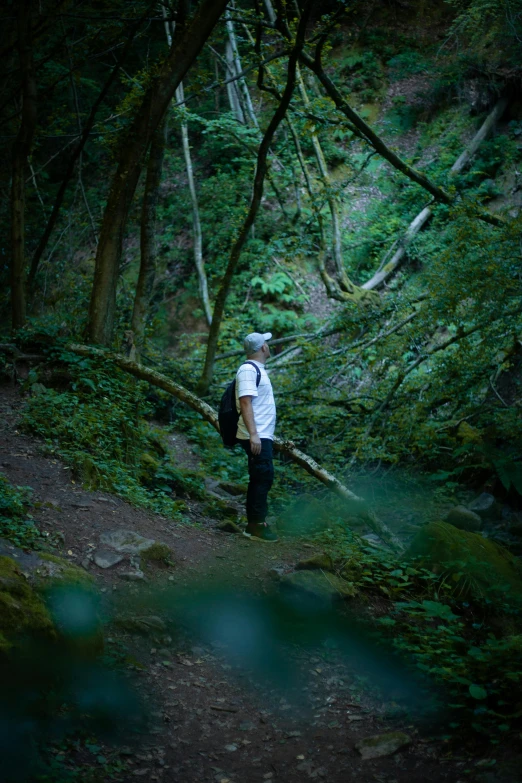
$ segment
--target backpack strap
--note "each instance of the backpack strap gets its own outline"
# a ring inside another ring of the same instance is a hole
[[[259,368],[256,363],[250,360],[246,360],[241,367],[245,364],[249,364],[255,368],[256,370],[256,387],[259,387],[260,382],[261,378],[261,372]]]

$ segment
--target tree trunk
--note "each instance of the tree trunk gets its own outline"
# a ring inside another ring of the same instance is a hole
[[[188,124],[183,120],[181,124],[182,143],[186,166],[187,176],[191,199],[193,219],[193,228],[194,258],[198,279],[199,292],[201,304],[203,308],[207,325],[210,326],[212,322],[212,313],[208,290],[208,285],[202,249],[202,231],[199,213],[198,200],[194,176],[193,169],[188,132]],[[184,102],[184,96],[183,86],[181,82],[176,92],[176,98],[177,102]]]
[[[194,178],[188,131],[188,123],[183,119],[181,123],[182,143],[186,166],[187,176],[191,198],[193,217],[193,229],[194,257],[198,280],[200,299],[208,326],[212,323],[212,315],[208,292],[208,285],[202,252],[202,233],[197,195]],[[175,27],[166,20],[166,8],[162,7],[165,20],[165,30],[169,47],[171,44]],[[181,82],[175,91],[176,103],[183,106],[185,102],[183,83]]]
[[[234,59],[234,56],[230,39],[228,39],[226,43],[225,53],[227,66],[227,80],[226,84],[230,107],[230,108],[236,119],[241,124],[245,124],[245,119],[242,107],[240,101],[237,80],[237,76]],[[236,81],[227,81],[232,78]]]
[[[226,19],[226,24],[231,54],[231,64],[237,77],[242,73],[242,66],[235,34],[234,23],[230,17],[230,13],[228,10],[225,17]],[[259,129],[259,124],[253,106],[248,86],[244,77],[240,77],[236,83],[241,91],[243,98],[244,112],[248,117],[252,125]]]
[[[295,87],[297,58],[304,44],[304,32],[310,3],[306,3],[307,12],[302,15],[296,35],[296,42],[288,61],[287,80],[283,95],[266,131],[259,147],[250,208],[231,250],[228,265],[215,301],[212,324],[210,329],[204,368],[198,386],[198,391],[201,395],[207,393],[212,380],[220,328],[224,313],[225,304],[236,268],[238,262],[249,232],[254,223],[261,201],[267,169],[267,160],[268,152],[276,131],[284,117],[288,108]]]
[[[26,316],[25,273],[25,173],[31,148],[37,121],[36,101],[36,84],[34,70],[31,31],[32,0],[19,0],[17,14],[18,45],[22,86],[22,108],[20,126],[13,148],[11,199],[11,292],[12,327],[15,331],[25,325]]]
[[[361,287],[366,290],[371,290],[377,287],[389,277],[399,265],[404,257],[408,247],[416,236],[424,227],[432,215],[432,210],[430,206],[426,206],[415,218],[409,226],[399,245],[390,261],[383,263],[376,273]],[[454,175],[461,173],[468,164],[483,140],[485,140],[506,109],[508,101],[502,97],[497,103],[467,147],[450,169],[450,173]]]
[[[332,192],[332,185],[323,151],[314,125],[311,127],[311,134],[313,147],[331,216],[332,222],[332,245],[334,262],[338,280],[342,289],[349,290],[355,286],[349,280],[344,267],[342,252],[341,227],[341,221],[339,211],[339,204]],[[304,81],[298,65],[297,72],[297,81],[301,97],[306,108],[309,109],[310,102]]]
[[[355,513],[364,519],[378,536],[395,551],[403,551],[403,545],[395,535],[375,514],[367,505],[365,500],[352,492],[332,474],[317,463],[314,459],[295,447],[291,441],[274,438],[274,449],[286,456],[316,478],[343,499],[353,505]],[[189,390],[160,373],[135,362],[120,354],[114,354],[89,346],[74,344],[69,344],[66,349],[79,355],[100,357],[112,361],[119,367],[136,377],[162,389],[191,407],[219,432],[219,425],[217,413],[213,408]]]
[[[142,203],[140,233],[140,264],[139,275],[135,294],[131,325],[136,349],[139,356],[143,347],[146,323],[150,302],[155,280],[157,257],[157,245],[155,237],[157,203],[165,150],[167,129],[167,123],[165,119],[155,133],[151,143]]]
[[[196,12],[188,24],[181,29],[158,73],[146,93],[121,147],[118,166],[113,178],[104,214],[96,258],[94,279],[89,310],[88,337],[94,343],[110,344],[112,337],[116,299],[116,291],[122,248],[122,242],[129,211],[138,181],[142,165],[153,135],[163,118],[176,89],[200,51],[226,6],[227,0],[201,0]]]

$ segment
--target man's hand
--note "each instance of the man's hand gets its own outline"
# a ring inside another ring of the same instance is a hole
[[[254,416],[251,396],[247,395],[240,397],[240,408],[242,417],[250,436],[250,446],[251,454],[256,456],[260,454],[262,446],[260,438],[256,430],[256,426]]]
[[[262,444],[258,434],[256,433],[250,435],[250,450],[253,455],[259,455],[261,452]]]

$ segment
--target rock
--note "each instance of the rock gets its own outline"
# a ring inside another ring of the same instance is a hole
[[[135,571],[119,572],[118,575],[121,579],[128,581],[139,582],[144,582],[148,580],[142,570],[137,570]]]
[[[119,563],[124,560],[124,556],[113,551],[100,549],[95,552],[93,556],[94,563],[99,567],[105,569],[109,568]]]
[[[238,484],[230,482],[224,481],[220,481],[217,486],[224,491],[233,496],[239,496],[246,495],[247,491],[247,484]]]
[[[77,508],[81,510],[86,510],[91,509],[95,507],[94,503],[90,501],[80,500],[75,500],[70,502],[70,504],[73,508]]]
[[[285,576],[281,578],[280,583],[281,588],[298,592],[318,602],[327,604],[354,597],[357,592],[355,586],[351,583],[343,579],[332,574],[326,575],[320,572],[314,571],[298,571]]]
[[[301,561],[296,566],[296,570],[315,570],[334,571],[334,564],[332,558],[326,552]]]
[[[436,573],[452,576],[452,580],[446,580],[447,584],[451,584],[461,597],[466,594],[482,599],[486,593],[489,600],[504,603],[508,599],[518,605],[522,603],[522,573],[520,564],[510,552],[499,544],[476,533],[460,530],[452,525],[442,522],[427,523],[419,532],[412,542],[406,554],[406,558],[418,558],[421,564]]]
[[[232,519],[233,520],[237,519],[238,515],[238,507],[221,498],[215,497],[203,507],[204,514],[212,518],[224,520]]]
[[[160,542],[156,542],[149,547],[141,552],[141,562],[150,562],[167,565],[172,563],[172,551],[168,545]]]
[[[23,571],[30,571],[42,563],[41,559],[35,552],[27,552],[17,547],[8,540],[6,539],[0,538],[0,556],[5,556],[14,559]]]
[[[29,581],[35,586],[37,590],[49,592],[56,588],[69,587],[71,586],[78,587],[84,590],[91,591],[94,586],[94,577],[79,566],[75,565],[69,561],[48,553],[40,553],[40,564],[28,574]]]
[[[145,634],[150,634],[159,632],[161,633],[166,630],[166,624],[159,616],[139,616],[137,617],[121,617],[115,619],[115,623],[123,630]],[[166,654],[171,654],[168,650]]]
[[[242,533],[242,529],[235,523],[231,520],[227,520],[217,524],[215,529],[223,532],[227,532],[231,533],[240,534]]]
[[[380,537],[373,533],[368,533],[361,536],[364,541],[371,546],[378,548],[382,548],[384,545],[384,543]]]
[[[100,543],[118,552],[132,554],[138,554],[149,548],[155,543],[155,539],[148,539],[133,531],[127,530],[116,530],[103,533],[100,537]]]
[[[55,635],[52,621],[48,611],[41,598],[27,581],[18,563],[10,557],[0,556],[0,654],[8,652],[19,635],[26,634],[51,638]]]
[[[268,569],[268,574],[271,579],[278,581],[284,576],[285,572],[285,568],[280,566],[275,566]]]
[[[481,531],[483,524],[481,517],[473,511],[470,510],[464,506],[458,505],[450,510],[446,516],[444,521],[459,529],[474,532]]]
[[[483,519],[494,519],[500,515],[500,510],[499,505],[492,494],[484,492],[468,505],[469,510],[479,515]]]
[[[34,636],[58,642],[68,650],[82,656],[95,656],[103,650],[103,636],[97,612],[96,601],[92,591],[92,578],[81,569],[57,557],[42,553],[39,564],[24,574],[18,563],[8,557],[0,557],[0,651],[8,652],[19,636]],[[45,593],[45,603],[41,597]]]
[[[411,737],[403,732],[390,732],[384,734],[368,737],[356,743],[355,748],[358,752],[363,760],[372,759],[391,755],[401,748],[406,746],[411,743]]]

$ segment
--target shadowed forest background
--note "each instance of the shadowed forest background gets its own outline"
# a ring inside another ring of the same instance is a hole
[[[75,490],[108,495],[178,531],[203,529],[235,546],[244,522],[241,505],[247,474],[244,457],[222,447],[214,414],[221,396],[241,361],[243,336],[252,331],[273,332],[270,374],[277,402],[277,482],[271,494],[272,510],[285,547],[280,585],[318,600],[340,601],[356,622],[360,658],[375,655],[375,676],[408,683],[407,709],[447,748],[462,742],[474,781],[508,781],[521,726],[522,472],[522,213],[522,5],[520,0],[376,0],[372,2],[257,1],[21,0],[3,5],[0,50],[0,363],[7,459],[18,433],[52,464],[61,459]],[[84,612],[93,626],[82,630],[103,680],[124,664],[124,653],[103,659],[102,613],[92,594],[100,565],[74,549],[75,525],[59,539],[65,522],[42,522],[37,513],[52,511],[53,495],[9,473],[10,461],[0,464],[0,649],[6,676],[21,665],[14,696],[26,677],[21,650],[52,644],[69,660],[72,617]],[[62,709],[72,724],[62,733],[80,743],[85,719],[115,724],[134,696],[123,689],[112,704],[87,706],[65,688],[46,709],[35,735],[35,756],[16,780],[64,780],[41,752]],[[149,529],[153,544],[167,549],[149,559],[151,595],[141,599],[155,617],[176,557]],[[62,584],[56,594],[25,574],[36,562],[17,571],[16,557],[41,557],[54,557]],[[419,677],[427,691],[427,719],[409,699]],[[11,614],[12,601],[24,593],[35,625]],[[354,640],[328,614],[342,656]],[[127,770],[105,763],[99,779],[126,779]],[[41,672],[41,694],[56,688],[57,671]],[[271,633],[289,608],[270,603]],[[303,645],[314,644],[327,632],[320,622]],[[9,722],[16,698],[3,702],[0,718]],[[274,653],[265,673],[268,679],[283,665]],[[389,671],[380,654],[393,649],[398,658]],[[122,550],[141,574],[138,551]],[[0,741],[17,748],[23,731]],[[185,597],[173,624],[191,611]],[[426,780],[452,779],[428,770]],[[204,597],[208,582],[193,575]],[[15,750],[10,775],[21,763]]]

